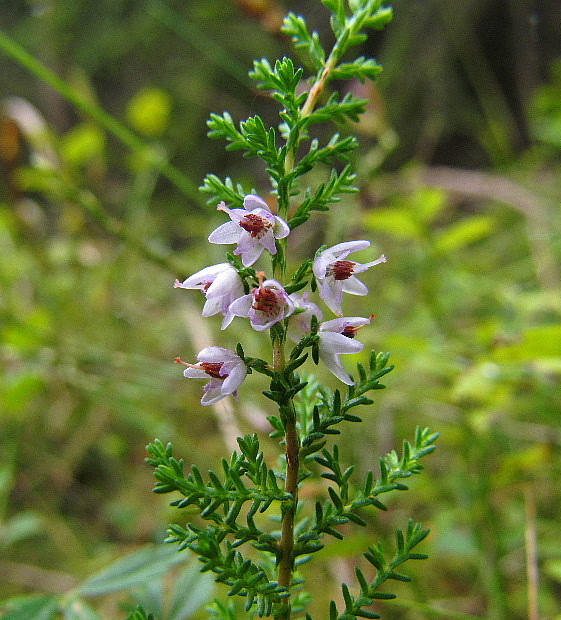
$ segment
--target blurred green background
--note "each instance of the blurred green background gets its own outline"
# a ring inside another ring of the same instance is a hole
[[[237,121],[257,113],[276,124],[276,108],[246,77],[254,58],[294,55],[278,28],[287,9],[305,13],[313,27],[327,33],[326,12],[318,1],[244,0],[5,0],[0,5],[0,159],[0,601],[32,593],[64,594],[127,553],[163,538],[166,522],[184,518],[167,507],[167,499],[151,494],[151,472],[144,462],[146,443],[156,437],[174,441],[177,453],[204,469],[215,467],[240,432],[267,432],[268,402],[260,394],[262,378],[251,376],[238,406],[200,407],[200,384],[185,381],[173,358],[191,359],[205,344],[235,345],[239,338],[249,355],[265,354],[263,337],[238,324],[221,334],[219,318],[201,321],[199,294],[173,289],[173,281],[223,259],[224,247],[207,245],[206,235],[224,220],[197,190],[207,172],[229,177],[265,195],[271,190],[259,162],[243,159],[205,136],[208,114],[228,110]],[[383,33],[373,33],[362,53],[373,55],[386,67],[377,85],[344,84],[370,99],[369,109],[359,125],[339,129],[356,132],[362,145],[356,161],[362,190],[295,235],[291,248],[295,266],[322,244],[369,237],[375,246],[367,261],[385,252],[390,261],[363,276],[372,294],[346,301],[349,314],[379,317],[361,336],[368,348],[390,351],[395,368],[361,428],[351,427],[341,442],[344,459],[364,472],[423,424],[442,433],[438,451],[427,460],[428,470],[412,482],[412,491],[393,498],[389,513],[372,513],[369,527],[328,546],[314,572],[307,571],[318,617],[338,591],[325,584],[353,580],[352,567],[363,548],[379,539],[389,541],[410,514],[433,530],[424,548],[431,560],[407,569],[416,579],[401,588],[399,601],[379,606],[386,619],[481,618],[500,620],[561,618],[561,211],[561,3],[550,0],[394,0],[395,20]],[[145,598],[89,588],[89,605],[105,618],[119,618],[118,602]],[[181,617],[204,617],[198,602]],[[63,94],[46,84],[58,75]],[[273,459],[276,444],[265,441],[265,450]],[[0,611],[8,619],[12,606],[0,602]],[[160,618],[180,617],[165,608]]]

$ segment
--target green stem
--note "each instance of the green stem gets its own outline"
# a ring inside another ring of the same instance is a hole
[[[336,43],[331,53],[324,66],[318,74],[316,80],[309,92],[306,100],[300,112],[300,119],[306,119],[313,111],[318,99],[327,85],[331,73],[335,67],[338,61],[338,55],[336,51],[338,47]],[[293,170],[296,155],[301,141],[297,140],[293,147],[287,154],[285,162],[285,174],[287,175]]]
[[[132,150],[137,153],[141,153],[150,158],[150,163],[164,176],[195,202],[199,203],[200,197],[197,187],[190,179],[166,160],[158,150],[148,144],[122,123],[85,96],[68,84],[4,33],[0,30],[0,49],[18,63],[57,91],[80,110],[92,118]]]

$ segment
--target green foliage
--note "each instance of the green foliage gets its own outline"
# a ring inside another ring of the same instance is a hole
[[[127,620],[155,620],[153,615],[151,614],[147,614],[142,607],[138,607],[137,609],[128,616]]]
[[[167,542],[179,542],[181,549],[190,548],[202,563],[202,572],[214,571],[216,580],[229,586],[228,596],[244,596],[246,612],[254,608],[259,617],[270,617],[288,592],[271,579],[264,567],[243,556],[237,549],[248,542],[256,549],[278,558],[281,552],[278,540],[272,533],[259,527],[255,520],[256,515],[266,512],[277,503],[290,502],[290,497],[279,488],[275,478],[283,476],[266,468],[256,435],[237,439],[242,453],[234,452],[230,464],[223,459],[224,479],[220,480],[214,471],[209,471],[209,481],[205,483],[197,467],[193,465],[191,474],[185,477],[183,461],[174,459],[172,446],[157,441],[147,446],[151,457],[148,461],[155,469],[157,494],[178,491],[186,498],[172,501],[172,505],[181,508],[195,506],[200,517],[211,522],[205,529],[190,523],[187,529],[177,525],[170,526]],[[333,481],[339,489],[328,487],[329,499],[316,503],[313,523],[306,516],[296,528],[298,535],[293,553],[297,566],[324,547],[319,541],[326,534],[339,539],[344,537],[336,527],[352,522],[365,527],[366,523],[359,514],[359,510],[370,505],[382,510],[388,510],[376,496],[396,490],[408,490],[400,480],[421,472],[419,460],[435,449],[434,442],[439,435],[419,427],[413,445],[405,441],[401,457],[394,450],[380,461],[380,477],[375,481],[372,472],[368,473],[363,488],[350,493],[349,481],[355,467],[349,467],[342,473],[337,444],[331,452],[325,448],[314,460],[330,472],[321,474],[322,478]],[[428,530],[421,531],[421,526],[411,521],[405,536],[399,529],[397,534],[398,548],[394,558],[387,560],[379,547],[372,547],[365,556],[379,571],[376,579],[346,613],[364,617],[360,608],[371,604],[373,599],[394,596],[375,592],[388,579],[404,581],[408,579],[393,570],[408,559],[422,559],[428,556],[411,553],[411,549],[426,537]],[[245,515],[245,525],[237,521],[246,502],[253,502]],[[330,417],[328,427],[343,422],[346,418],[340,415]],[[371,403],[359,402],[356,398],[347,402],[344,408]],[[341,405],[337,390],[334,407],[340,411]],[[357,576],[362,586],[363,575],[357,568]],[[322,433],[308,435],[316,441]],[[252,486],[248,487],[241,477],[251,482]],[[335,429],[323,429],[333,434]],[[304,447],[303,454],[310,454]]]
[[[278,406],[278,414],[268,418],[285,454],[279,471],[268,466],[256,434],[238,438],[239,452],[235,451],[229,460],[222,459],[222,476],[211,470],[205,478],[195,464],[186,475],[184,461],[173,456],[173,447],[158,440],[148,445],[149,463],[154,469],[156,494],[177,492],[183,497],[170,502],[173,507],[192,510],[202,526],[193,517],[187,525],[170,525],[167,541],[196,552],[204,572],[213,572],[217,582],[227,585],[227,596],[245,598],[244,611],[283,620],[308,609],[305,589],[299,600],[295,595],[303,581],[295,574],[298,566],[312,559],[324,547],[323,536],[344,539],[340,526],[350,523],[367,526],[360,512],[370,506],[386,510],[378,495],[408,488],[401,480],[421,472],[420,458],[432,452],[437,435],[418,428],[414,445],[405,441],[401,457],[393,451],[381,460],[379,478],[369,471],[363,483],[351,482],[354,467],[342,467],[337,443],[329,450],[326,437],[340,434],[337,424],[363,421],[350,410],[374,403],[366,394],[385,387],[379,380],[390,371],[388,355],[372,352],[367,369],[359,363],[356,382],[351,380],[346,397],[321,385],[317,380],[302,378],[298,372],[310,357],[317,365],[326,346],[317,315],[312,313],[309,327],[287,356],[284,351],[289,328],[287,320],[269,325],[273,362],[247,356],[239,342],[235,353],[247,369],[269,377],[270,385],[262,394]],[[305,72],[286,57],[272,65],[266,58],[256,61],[250,77],[281,106],[279,125],[269,128],[258,114],[236,124],[229,112],[211,114],[208,137],[226,140],[226,150],[241,150],[245,156],[261,160],[278,201],[278,212],[292,231],[308,221],[313,211],[327,211],[346,194],[356,192],[355,177],[347,157],[358,147],[356,138],[335,133],[324,146],[309,133],[316,123],[358,121],[368,102],[349,93],[341,99],[336,91],[320,102],[332,79],[373,79],[381,69],[375,61],[361,57],[351,62],[341,62],[347,50],[365,40],[363,29],[381,25],[388,15],[378,1],[350,2],[348,16],[342,4],[330,4],[336,41],[329,55],[323,48],[318,34],[310,32],[304,18],[291,13],[284,20],[283,31],[291,36],[295,47],[307,53],[316,74],[308,77],[309,91],[301,92]],[[356,571],[363,592],[356,601],[343,584],[346,610],[341,618],[379,617],[364,609],[376,599],[392,597],[376,590],[387,580],[407,580],[393,569],[405,561],[425,557],[410,551],[429,533],[411,521],[406,535],[397,531],[398,549],[392,560],[385,557],[380,546],[371,548],[365,557],[379,570],[376,579],[368,585],[361,570]],[[200,190],[210,195],[210,204],[226,202],[245,207],[244,189],[228,178],[224,181],[209,173]],[[332,482],[324,499],[315,503],[314,517],[298,499],[299,487],[313,478],[319,465],[319,478]],[[315,265],[310,258],[295,270],[284,294],[317,287]],[[228,260],[242,279],[247,293],[249,277],[262,297],[264,274],[247,270],[230,254]],[[273,272],[282,278],[286,272],[286,235],[277,240],[272,259]],[[332,167],[329,179],[313,189],[299,185],[319,165]],[[220,618],[234,618],[235,608],[216,604],[215,615]],[[270,522],[280,521],[281,533],[271,530]],[[331,603],[330,618],[339,617],[335,603]],[[249,243],[259,236],[259,231],[251,229]],[[241,225],[246,231],[255,220],[249,220]],[[339,161],[347,164],[339,171],[334,167]],[[256,296],[251,309],[260,308]],[[246,547],[259,551],[257,558]]]
[[[83,620],[123,617],[122,600],[168,618],[177,576],[166,582],[166,605],[153,592],[111,593],[87,600],[65,595],[114,558],[144,544],[169,516],[157,495],[146,495],[146,472],[137,448],[155,436],[173,440],[178,454],[197,455],[201,471],[215,468],[229,435],[218,412],[200,412],[195,391],[187,391],[170,360],[193,352],[190,340],[204,335],[186,298],[170,294],[172,279],[220,260],[202,244],[212,224],[195,187],[210,169],[221,187],[208,189],[209,199],[226,192],[228,204],[240,208],[244,195],[266,182],[256,157],[240,159],[241,150],[223,155],[223,141],[205,141],[205,118],[226,106],[234,118],[273,117],[262,91],[257,97],[244,70],[255,54],[282,59],[288,52],[271,19],[243,13],[244,1],[201,0],[179,3],[75,0],[44,11],[25,3],[4,3],[1,72],[3,119],[13,113],[7,98],[16,95],[33,104],[44,129],[19,135],[20,157],[10,168],[2,158],[2,204],[0,208],[0,489],[0,617],[34,619],[44,614]],[[391,374],[392,388],[375,407],[352,408],[365,422],[326,427],[337,431],[342,477],[351,465],[349,493],[370,468],[380,476],[376,460],[418,423],[442,429],[445,445],[407,493],[393,492],[380,497],[389,508],[427,522],[436,533],[422,543],[431,565],[409,562],[405,571],[414,583],[388,582],[399,597],[360,610],[394,620],[410,614],[432,618],[474,618],[468,608],[491,620],[527,617],[528,584],[524,552],[524,534],[536,532],[540,617],[555,617],[559,608],[559,354],[559,220],[560,70],[552,61],[558,27],[545,5],[530,31],[522,3],[513,4],[513,20],[494,19],[490,0],[468,0],[462,7],[441,5],[439,36],[433,37],[432,3],[400,3],[399,18],[376,47],[386,67],[375,89],[352,86],[355,100],[369,100],[356,132],[363,146],[345,155],[358,164],[360,195],[342,194],[344,207],[310,231],[287,257],[289,270],[311,240],[332,245],[351,233],[356,238],[372,237],[390,256],[383,276],[368,276],[376,304],[357,297],[352,307],[356,314],[378,313],[378,325],[363,335],[366,346],[390,350],[399,372]],[[392,521],[368,506],[360,514],[366,527],[344,527],[344,541],[327,535],[313,565],[323,576],[311,602],[294,595],[294,614],[327,617],[326,596],[340,594],[334,578],[341,561],[360,564],[370,585],[372,566],[355,557],[378,540],[391,555],[394,536]],[[304,66],[298,86],[278,88],[280,109],[302,105],[315,67],[305,46],[293,64],[294,76]],[[339,173],[347,161],[327,160],[298,179],[303,191],[292,200],[293,212],[329,178],[332,164]],[[238,421],[242,436],[257,429],[262,376],[255,368]],[[304,125],[311,138],[298,156],[305,156],[314,137],[324,151],[331,136],[317,111],[338,93],[325,92]],[[327,471],[313,460],[327,444],[305,461],[310,504],[330,499],[314,475]],[[137,142],[121,129],[148,130],[172,102],[169,125]],[[348,1],[328,1],[335,32],[349,17]],[[233,596],[215,617],[242,618],[245,598]],[[62,78],[61,95],[51,94],[52,77],[41,64],[46,59]],[[138,96],[155,89],[169,98],[153,117],[155,103]],[[264,357],[255,334],[243,342],[253,362]],[[293,117],[280,118],[275,145],[280,148]],[[294,278],[295,286],[313,284],[309,263]],[[184,174],[162,179],[159,170],[168,161]],[[500,42],[515,41],[519,52],[503,58]],[[308,345],[291,363],[307,358],[297,372],[313,359]],[[313,380],[294,397],[297,413]],[[275,434],[285,432],[280,416],[270,415]],[[257,511],[254,520],[263,528],[277,526]],[[336,131],[346,140],[349,131],[343,113]],[[266,461],[272,463],[270,441],[260,440]],[[132,103],[140,104],[140,125],[130,114]],[[330,75],[355,60],[349,52]],[[361,589],[347,578],[350,593],[359,599]],[[223,333],[234,348],[241,335]],[[534,40],[544,54],[526,53]],[[197,576],[200,564],[192,563],[185,573]],[[338,615],[345,607],[345,596],[337,599]],[[291,88],[303,101],[290,103]],[[322,365],[313,370],[324,384]]]
[[[366,28],[381,27],[389,16],[388,10],[380,6],[381,2],[371,0],[365,3],[350,3],[348,16],[343,6],[337,6],[333,22],[337,41],[328,57],[316,32],[310,33],[303,17],[290,12],[284,21],[283,31],[291,37],[296,48],[305,50],[316,73],[308,79],[314,85],[309,92],[297,93],[304,76],[303,68],[295,69],[293,61],[285,57],[273,65],[265,58],[254,62],[254,68],[250,75],[260,88],[272,91],[271,96],[281,105],[279,131],[286,143],[277,146],[277,133],[273,127],[268,130],[259,115],[240,122],[238,129],[229,113],[212,114],[208,124],[210,137],[226,139],[229,143],[227,149],[245,151],[245,156],[258,156],[268,165],[267,172],[278,197],[280,215],[289,215],[291,199],[299,194],[298,180],[320,162],[330,165],[336,160],[345,161],[348,153],[356,148],[358,142],[351,136],[341,140],[337,134],[322,148],[317,139],[312,139],[307,130],[315,123],[356,121],[364,111],[367,101],[348,93],[340,100],[338,93],[332,93],[323,105],[316,106],[317,97],[332,79],[374,79],[382,68],[374,61],[360,57],[352,62],[341,63],[341,59],[350,48],[364,41],[365,36],[361,31]],[[357,191],[352,185],[354,178],[347,167],[339,176],[333,171],[329,183],[320,186],[313,197],[306,192],[304,203],[290,221],[291,229],[296,228],[308,220],[310,210],[326,210],[328,205],[340,199],[339,193]],[[210,202],[232,199],[231,193],[225,185],[216,183],[212,174],[205,179],[203,191],[214,194]],[[309,143],[307,155],[301,154],[304,143]]]

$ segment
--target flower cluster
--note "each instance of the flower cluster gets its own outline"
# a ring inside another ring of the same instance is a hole
[[[206,298],[202,316],[223,315],[222,329],[226,329],[236,317],[249,318],[252,328],[257,331],[265,331],[287,318],[287,336],[297,343],[310,334],[314,315],[318,321],[317,342],[319,358],[335,376],[348,385],[354,382],[341,363],[340,355],[360,352],[364,345],[355,338],[358,330],[370,323],[372,317],[344,317],[342,307],[343,293],[366,296],[368,289],[355,275],[387,260],[385,256],[364,264],[347,259],[350,254],[368,248],[371,244],[366,239],[342,243],[318,252],[313,262],[312,271],[318,287],[320,297],[337,318],[323,322],[323,312],[317,304],[309,300],[309,294],[288,293],[279,281],[266,278],[265,272],[252,272],[256,286],[248,292],[238,269],[228,262],[204,268],[181,282],[177,279],[173,285],[178,288],[202,290]],[[252,267],[266,248],[273,256],[277,253],[277,240],[287,237],[290,231],[288,224],[278,215],[274,215],[266,202],[258,196],[250,194],[244,197],[243,209],[231,209],[221,202],[217,209],[228,214],[231,220],[219,226],[208,238],[211,243],[224,244],[238,244],[233,254],[240,255],[244,268]],[[221,347],[213,346],[204,349],[197,355],[198,363],[192,364],[177,360],[187,366],[183,376],[190,378],[210,378],[201,401],[203,405],[212,405],[228,395],[235,396],[248,371],[245,361],[235,352]]]

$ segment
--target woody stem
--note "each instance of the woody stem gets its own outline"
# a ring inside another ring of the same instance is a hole
[[[284,502],[282,509],[282,517],[281,538],[279,542],[279,548],[280,554],[278,568],[278,584],[288,590],[290,589],[294,567],[294,531],[296,510],[298,501],[299,457],[300,445],[296,421],[296,413],[291,399],[289,405],[281,407],[281,414],[285,424],[285,450],[287,466],[285,484],[285,491],[290,494],[291,499]],[[274,347],[274,360],[275,370],[280,371],[284,370],[285,365],[283,343],[276,339]],[[275,620],[289,620],[291,615],[291,605],[288,599],[284,599],[275,616]]]

